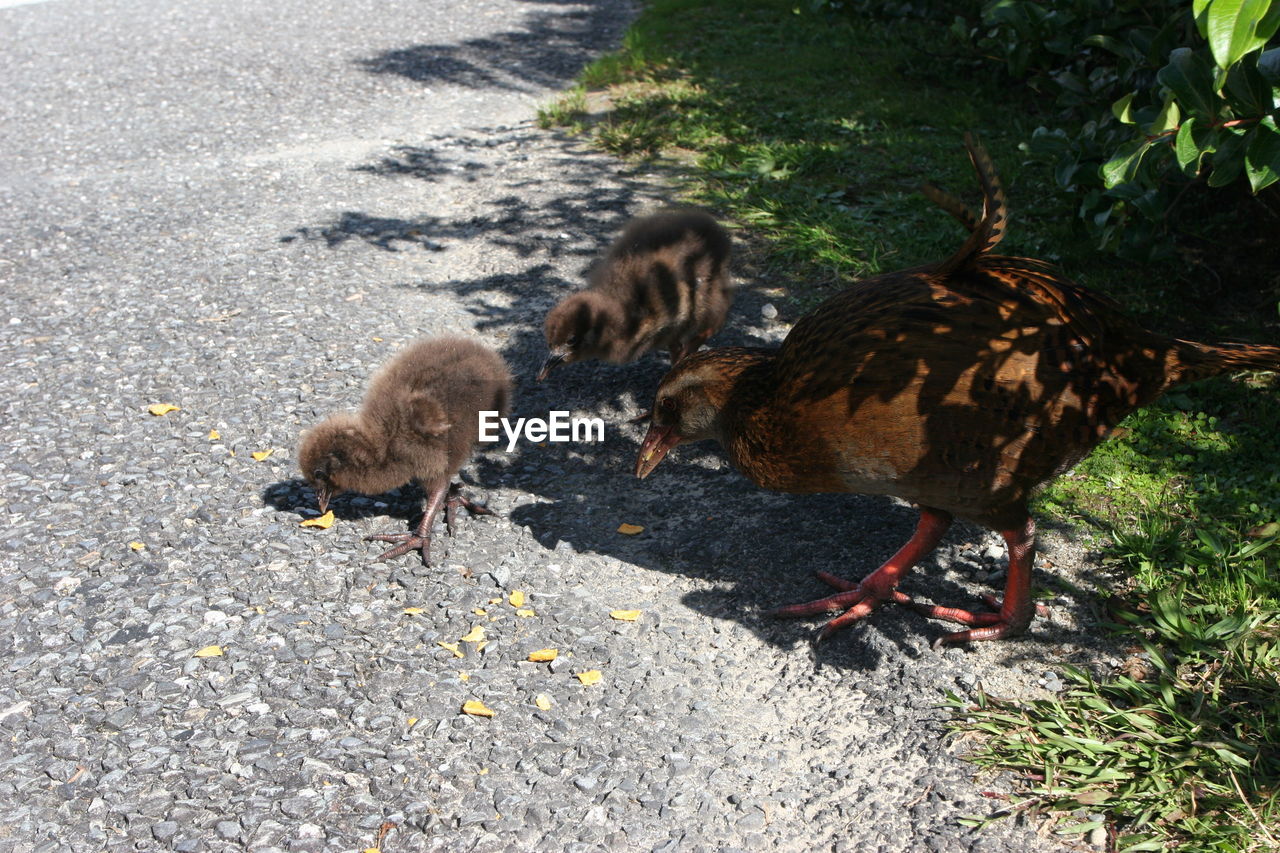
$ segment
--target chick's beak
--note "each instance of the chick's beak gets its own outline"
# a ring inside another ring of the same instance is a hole
[[[321,514],[325,514],[328,510],[329,503],[333,495],[333,491],[322,487],[317,487],[316,492],[318,507]]]
[[[559,347],[552,350],[544,362],[537,376],[537,381],[542,381],[549,375],[551,371],[564,362],[570,354],[570,350],[566,347]]]
[[[655,423],[651,423],[638,455],[635,472],[637,477],[643,479],[648,476],[674,446],[680,443],[683,439],[676,433],[675,426],[661,426]]]

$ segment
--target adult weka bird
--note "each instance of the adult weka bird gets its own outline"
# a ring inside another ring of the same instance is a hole
[[[366,539],[397,544],[377,558],[383,561],[419,549],[424,563],[429,564],[430,529],[442,506],[446,509],[446,525],[452,534],[456,506],[463,506],[475,514],[493,513],[461,496],[450,481],[470,456],[479,434],[478,411],[507,412],[513,382],[507,365],[498,354],[474,341],[456,336],[415,341],[383,366],[372,378],[358,414],[334,414],[303,436],[299,451],[300,470],[315,489],[322,514],[335,494],[347,490],[376,495],[414,480],[428,493],[423,516],[414,533],[372,535]]]
[[[821,572],[819,577],[842,592],[817,601],[781,608],[777,615],[800,616],[844,610],[821,629],[820,638],[865,616],[884,600],[907,604],[930,616],[962,623],[970,629],[946,635],[939,642],[997,639],[1025,632],[1034,613],[1030,587],[1035,527],[1026,507],[1031,490],[1078,463],[1123,418],[1175,385],[1241,369],[1280,370],[1280,347],[1194,343],[1152,333],[1124,316],[1115,304],[1063,278],[1045,262],[990,254],[1002,235],[1005,219],[1002,189],[984,150],[965,137],[984,195],[983,216],[976,223],[957,201],[939,192],[929,195],[973,229],[962,249],[941,263],[873,277],[851,285],[799,320],[778,349],[719,348],[688,357],[665,376],[656,394],[652,422],[637,461],[637,476],[647,476],[672,447],[687,440],[716,439],[739,469],[760,486],[787,492],[859,492],[899,496],[920,506],[919,524],[908,544],[858,584]],[[915,604],[896,588],[903,574],[937,545],[956,515],[998,531],[1008,544],[1008,581],[996,613]]]
[[[543,327],[550,352],[538,376],[539,381],[561,364],[597,359],[617,364],[633,361],[653,349],[668,348],[673,363],[694,352],[722,326],[733,298],[729,267],[731,241],[726,231],[708,214],[693,210],[670,210],[632,220],[611,247],[603,260],[590,274],[588,288],[566,297],[547,314]]]

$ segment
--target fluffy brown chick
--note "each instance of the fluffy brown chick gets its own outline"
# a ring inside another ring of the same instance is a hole
[[[839,594],[776,611],[786,617],[844,610],[822,628],[820,638],[865,616],[884,600],[905,604],[927,615],[968,626],[938,639],[939,643],[1004,638],[1025,632],[1035,613],[1030,591],[1035,526],[1028,511],[1028,495],[1087,455],[1124,417],[1178,384],[1242,369],[1280,370],[1280,347],[1197,343],[1152,333],[1123,315],[1115,304],[1064,278],[1042,261],[989,254],[1002,233],[1004,210],[1001,187],[983,150],[966,138],[985,196],[983,215],[960,252],[938,264],[882,275],[856,283],[799,320],[778,349],[718,348],[687,357],[665,376],[656,394],[652,422],[637,461],[637,476],[646,477],[671,448],[683,442],[711,439],[721,444],[734,465],[759,486],[786,492],[853,492],[892,495],[917,503],[921,514],[916,532],[903,548],[859,583],[819,573]],[[992,613],[917,604],[896,589],[901,577],[936,546],[956,515],[998,531],[1008,545],[1008,575],[1004,598]]]
[[[498,354],[471,339],[456,337],[416,340],[390,360],[371,379],[359,412],[333,415],[303,435],[298,455],[301,472],[316,491],[321,513],[334,495],[344,491],[379,494],[415,481],[428,493],[423,516],[414,533],[380,534],[367,539],[397,544],[377,558],[384,561],[418,548],[425,564],[429,564],[430,529],[442,506],[446,506],[446,523],[452,533],[455,508],[461,504],[474,513],[492,514],[487,509],[451,492],[450,481],[470,456],[479,436],[478,411],[507,412],[513,384],[507,364]]]
[[[696,350],[722,326],[733,298],[729,269],[731,241],[727,232],[708,214],[693,210],[670,210],[632,220],[590,276],[588,288],[565,298],[546,315],[544,327],[549,353],[538,376],[539,381],[561,364],[597,359],[617,364],[629,362],[656,348],[668,348],[674,363]]]

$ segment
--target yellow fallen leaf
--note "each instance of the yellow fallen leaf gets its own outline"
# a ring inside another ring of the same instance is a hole
[[[481,616],[487,615],[487,611],[482,608],[476,608],[472,611],[474,615]]]
[[[517,608],[522,607],[525,602],[525,595],[523,591],[519,590],[515,590],[509,595],[508,600],[511,606]]]
[[[540,694],[534,699],[535,706],[544,711],[550,710],[552,706],[550,698],[544,694]]]
[[[144,543],[137,541],[133,541],[129,543],[129,548],[135,551],[140,551],[144,550],[146,546]]]
[[[527,659],[532,662],[547,662],[555,660],[558,656],[558,650],[554,648],[547,648],[531,652]]]
[[[213,441],[218,441],[221,437],[219,431],[216,429],[211,429],[208,435],[208,440]]]
[[[474,650],[478,653],[483,651],[484,648],[488,645],[488,641],[482,641],[477,643]]]
[[[411,728],[418,722],[419,718],[415,717],[410,717],[407,721],[407,727]]]
[[[403,609],[402,613],[409,615],[417,615],[426,612],[425,608],[419,607],[408,607]]]
[[[470,632],[461,638],[461,641],[466,642],[480,642],[484,640],[486,636],[484,626],[476,626],[472,628]]]
[[[488,604],[500,604],[503,600],[500,598],[492,598],[488,600]]]
[[[454,656],[460,658],[465,656],[464,653],[459,650],[459,643],[451,643],[440,641],[436,644],[452,652]]]
[[[464,682],[469,681],[471,676],[468,672],[464,672],[460,671],[458,674],[460,680]]]
[[[169,404],[153,404],[148,407],[148,412],[154,416],[162,416],[174,411],[180,411],[179,407]]]
[[[223,656],[223,648],[218,645],[209,645],[197,651],[192,656],[196,658],[205,658]]]
[[[617,532],[627,535],[635,535],[645,530],[643,526],[626,523],[622,523],[617,529]]]
[[[381,338],[383,337],[373,336],[371,341],[377,342],[381,342],[385,339]]]
[[[381,853],[380,848],[374,847],[369,848],[365,848],[361,853]]]
[[[274,449],[269,449],[264,451],[256,451],[251,453],[252,458],[256,461],[262,461],[268,458],[274,453]]]
[[[462,705],[462,711],[467,714],[475,716],[494,717],[494,711],[485,706],[483,703],[477,700],[469,700]]]
[[[638,610],[614,610],[610,612],[611,618],[615,620],[632,622],[637,621],[644,611]]]
[[[335,520],[333,511],[329,510],[324,515],[314,518],[305,519],[299,523],[301,527],[313,527],[321,529],[327,529],[331,527]]]
[[[575,675],[583,685],[593,685],[599,683],[602,679],[602,673],[598,670],[590,670]]]
[[[520,617],[526,617],[524,618],[533,617],[536,615],[535,611],[529,608],[523,608],[516,611],[516,615]]]

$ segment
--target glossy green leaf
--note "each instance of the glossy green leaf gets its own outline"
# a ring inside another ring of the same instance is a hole
[[[1260,74],[1267,83],[1274,87],[1280,86],[1280,46],[1263,52],[1259,57],[1257,67]]]
[[[1205,21],[1205,35],[1218,66],[1225,70],[1229,69],[1245,55],[1264,46],[1280,24],[1280,4],[1273,8],[1272,0],[1211,0],[1204,11]]]
[[[1208,39],[1208,9],[1213,0],[1193,0],[1192,9],[1195,22],[1202,37]]]
[[[1212,171],[1207,182],[1210,187],[1218,187],[1227,185],[1239,177],[1244,167],[1244,152],[1249,140],[1243,132],[1226,131],[1220,137],[1220,141],[1211,157]]]
[[[1128,124],[1133,124],[1134,120],[1132,116],[1131,104],[1136,94],[1135,92],[1130,92],[1119,99],[1112,104],[1111,110],[1113,114],[1121,123]]]
[[[1164,104],[1154,119],[1148,127],[1148,133],[1154,135],[1160,134],[1178,127],[1181,114],[1176,100],[1169,98]]]
[[[1100,168],[1100,173],[1103,178],[1105,186],[1109,188],[1131,181],[1135,176],[1143,158],[1152,145],[1151,140],[1139,139],[1127,143],[1119,148],[1113,158],[1105,163]]]
[[[1212,70],[1204,60],[1190,49],[1183,47],[1170,52],[1169,63],[1156,74],[1158,82],[1172,91],[1186,113],[1212,118],[1217,118],[1218,102],[1215,92]]]
[[[1255,128],[1245,153],[1245,170],[1250,182],[1251,188],[1254,194],[1280,179],[1280,133],[1273,116],[1266,116]]]
[[[1195,117],[1190,117],[1183,122],[1175,139],[1174,150],[1175,156],[1180,167],[1187,175],[1198,176],[1204,156],[1215,151],[1214,136],[1212,129],[1199,126]]]
[[[1236,116],[1241,118],[1260,117],[1271,112],[1274,107],[1275,100],[1272,88],[1260,73],[1258,65],[1251,60],[1245,60],[1235,65],[1228,73],[1224,93]]]

